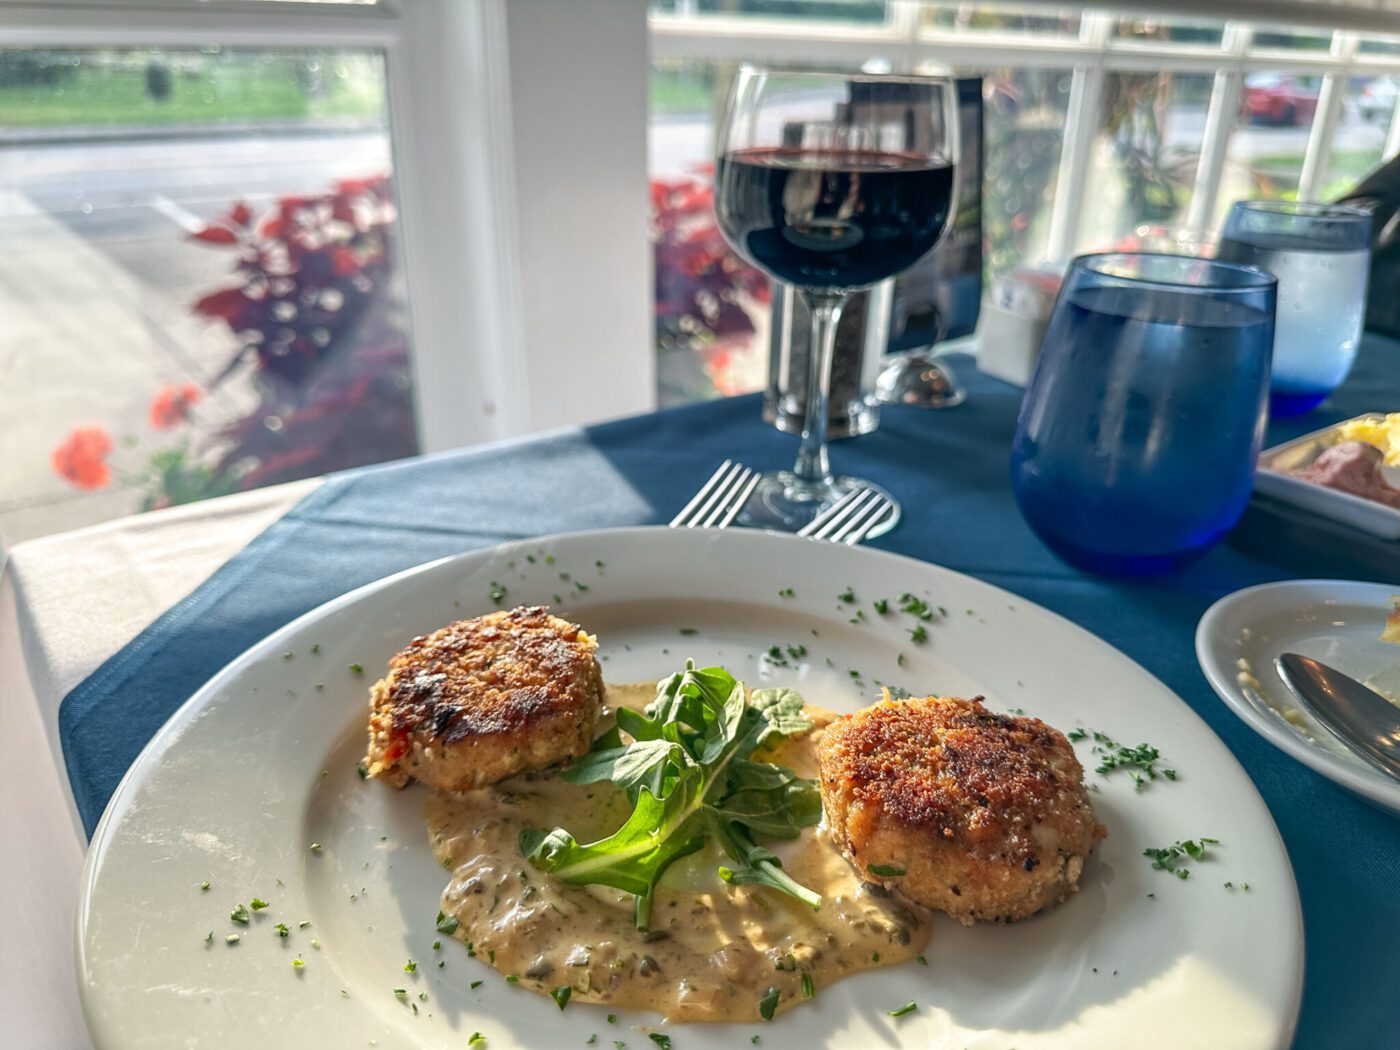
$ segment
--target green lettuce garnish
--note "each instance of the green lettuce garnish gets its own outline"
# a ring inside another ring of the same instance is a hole
[[[816,783],[772,762],[752,761],[752,753],[775,737],[806,733],[812,726],[803,715],[801,696],[789,689],[756,690],[746,699],[744,686],[720,667],[697,669],[689,661],[685,669],[660,682],[656,699],[643,713],[619,708],[616,726],[597,739],[591,751],[560,775],[574,784],[610,781],[625,790],[634,810],[620,829],[600,841],[580,845],[566,829],[523,829],[518,842],[531,865],[575,885],[604,884],[634,894],[636,926],[647,929],[656,884],[670,863],[701,848],[714,835],[733,862],[717,870],[727,883],[765,885],[818,908],[821,896],[786,875],[776,854],[755,842],[755,835],[789,840],[821,819],[821,801]]]

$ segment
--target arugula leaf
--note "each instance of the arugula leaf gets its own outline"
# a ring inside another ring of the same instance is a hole
[[[766,885],[817,907],[821,898],[783,873],[778,856],[754,842],[753,834],[789,839],[821,819],[821,805],[817,785],[776,764],[751,760],[753,752],[774,738],[808,731],[799,694],[787,689],[760,690],[747,697],[742,683],[722,667],[698,669],[689,661],[685,669],[658,683],[657,697],[644,713],[620,708],[616,728],[600,736],[592,750],[562,775],[573,784],[608,780],[624,788],[634,810],[620,829],[600,841],[580,845],[566,829],[523,829],[518,844],[531,864],[572,884],[607,884],[636,896],[636,925],[647,928],[655,885],[671,862],[697,850],[713,834],[736,865],[718,870],[726,882]]]

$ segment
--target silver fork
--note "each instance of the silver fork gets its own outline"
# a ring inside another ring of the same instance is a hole
[[[759,475],[749,468],[726,459],[690,501],[669,523],[672,528],[685,527],[724,528],[731,524],[749,498],[759,480]]]
[[[893,509],[893,503],[882,494],[867,487],[861,487],[847,494],[797,532],[799,536],[854,545],[859,544]]]

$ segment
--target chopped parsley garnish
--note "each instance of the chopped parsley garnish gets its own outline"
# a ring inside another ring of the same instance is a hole
[[[1219,840],[1202,836],[1199,840],[1184,840],[1162,848],[1149,848],[1143,851],[1143,855],[1151,859],[1153,869],[1167,871],[1184,880],[1189,877],[1189,869],[1181,865],[1185,859],[1198,860],[1205,859],[1208,845],[1219,845]]]
[[[617,1015],[612,1013],[606,1014],[606,1019],[609,1024],[617,1024]]]
[[[313,643],[309,650],[313,654],[319,654],[321,648],[319,643]]]
[[[1134,782],[1136,790],[1140,791],[1147,781],[1157,779],[1159,774],[1166,779],[1174,781],[1178,779],[1177,770],[1166,768],[1158,769],[1156,764],[1160,759],[1160,753],[1156,748],[1144,743],[1133,747],[1121,745],[1101,731],[1077,728],[1066,735],[1073,743],[1092,737],[1091,752],[1099,756],[1100,762],[1095,771],[1101,775],[1106,775],[1118,769],[1126,769]]]
[[[244,925],[249,924],[249,913],[246,906],[240,903],[231,910],[230,917],[231,921]]]
[[[771,645],[765,654],[765,659],[775,666],[782,667],[790,666],[788,660],[780,646],[776,645]]]
[[[655,885],[670,863],[701,848],[709,837],[715,838],[732,861],[717,872],[726,883],[766,885],[818,908],[821,897],[786,874],[776,854],[753,841],[756,834],[790,839],[821,819],[821,805],[817,784],[773,763],[752,760],[753,752],[775,738],[807,732],[811,725],[802,714],[802,697],[788,688],[756,690],[746,698],[744,685],[722,667],[698,669],[691,663],[662,683],[646,714],[619,707],[616,727],[599,737],[589,754],[574,762],[561,776],[575,785],[609,781],[625,789],[633,811],[620,829],[598,841],[580,845],[565,828],[521,830],[519,844],[531,865],[573,885],[604,884],[635,895],[635,925],[647,929]]]
[[[417,967],[417,963],[413,959],[408,959],[403,967],[404,972],[412,973],[416,971]]]
[[[311,920],[303,920],[298,923],[298,927],[303,929],[311,926]]]
[[[923,621],[930,621],[933,617],[933,610],[925,601],[906,591],[899,596],[900,611],[914,616]]]
[[[402,1003],[407,1002],[408,996],[407,990],[403,988],[394,988],[393,993],[394,997]]]
[[[872,874],[884,877],[896,877],[906,875],[906,868],[892,864],[877,864],[868,866],[868,871]]]
[[[211,929],[208,933],[205,939],[206,943],[212,942],[213,938],[213,932]]]
[[[506,975],[505,979],[507,983],[518,983],[519,979],[518,975],[510,974],[512,975]]]
[[[838,595],[838,600],[843,603],[852,604],[857,601],[857,597],[852,588],[848,587],[845,591]]]
[[[441,939],[435,939],[432,944],[432,950],[437,951],[441,949]]]
[[[881,957],[880,952],[876,951],[871,953],[872,962],[876,963],[880,962]]]
[[[304,961],[299,955],[291,960],[291,964],[294,969],[301,970],[305,965]]]
[[[809,999],[814,998],[814,983],[810,973],[803,972],[801,980],[801,987],[804,998]]]
[[[758,1008],[761,1017],[767,1021],[771,1021],[780,998],[780,991],[775,987],[770,987],[765,994],[759,1001]]]
[[[807,656],[808,650],[805,645],[801,644],[794,646],[788,644],[785,648],[787,655],[794,660],[799,660]]]
[[[683,636],[693,636],[699,634],[698,629],[683,627],[678,629],[678,633]]]
[[[487,1041],[485,1036],[479,1031],[474,1031],[470,1036],[467,1043],[468,1047],[484,1047]]]
[[[567,1006],[572,994],[572,988],[566,985],[564,986],[559,986],[551,990],[550,994],[558,1006],[561,1011]]]
[[[274,927],[280,937],[285,938],[289,937],[290,929],[285,923],[277,923]]]
[[[786,598],[790,598],[795,597],[795,590],[790,587],[780,589],[777,593],[779,597]]]
[[[883,616],[887,614],[889,610],[889,604],[888,599],[882,598],[875,600],[872,604],[876,613]]]
[[[269,907],[271,903],[255,896],[250,903],[251,910],[259,911]]]
[[[208,880],[201,882],[199,887],[202,892],[206,892],[211,888],[211,884]]]
[[[927,641],[928,636],[927,631],[924,625],[921,623],[908,631],[911,639],[915,644],[922,644]]]
[[[490,582],[489,595],[494,603],[500,605],[507,593],[507,588],[495,581]]]
[[[419,1000],[425,1002],[428,1000],[428,996],[426,992],[419,991],[418,996]]]
[[[906,666],[906,658],[905,654],[901,652],[897,656],[897,665],[901,667]]]
[[[475,980],[470,983],[470,989],[474,990],[481,986],[485,982],[482,980]]]
[[[672,1041],[668,1034],[657,1033],[649,1033],[649,1039],[657,1045],[662,1050],[671,1050],[672,1046]]]
[[[894,1010],[888,1012],[889,1016],[896,1018],[904,1016],[917,1010],[917,1002],[911,1001]]]
[[[358,675],[362,674],[364,669],[362,665],[356,661],[348,665],[349,671],[353,674]]]
[[[321,843],[317,842],[312,842],[309,847],[310,851],[318,853],[322,851],[323,847]]]
[[[916,960],[920,965],[927,966],[928,964],[926,957],[923,955],[916,956]]]
[[[450,936],[459,928],[459,920],[454,916],[446,915],[439,910],[436,921],[436,931],[443,934]],[[474,954],[471,945],[468,945],[469,954]]]

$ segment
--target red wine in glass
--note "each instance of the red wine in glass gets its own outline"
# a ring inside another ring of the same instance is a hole
[[[717,218],[726,237],[764,270],[798,287],[851,290],[867,287],[902,272],[935,247],[944,230],[953,201],[954,167],[917,154],[863,150],[830,150],[778,147],[736,150],[717,159],[716,182],[725,189],[718,197]]]

